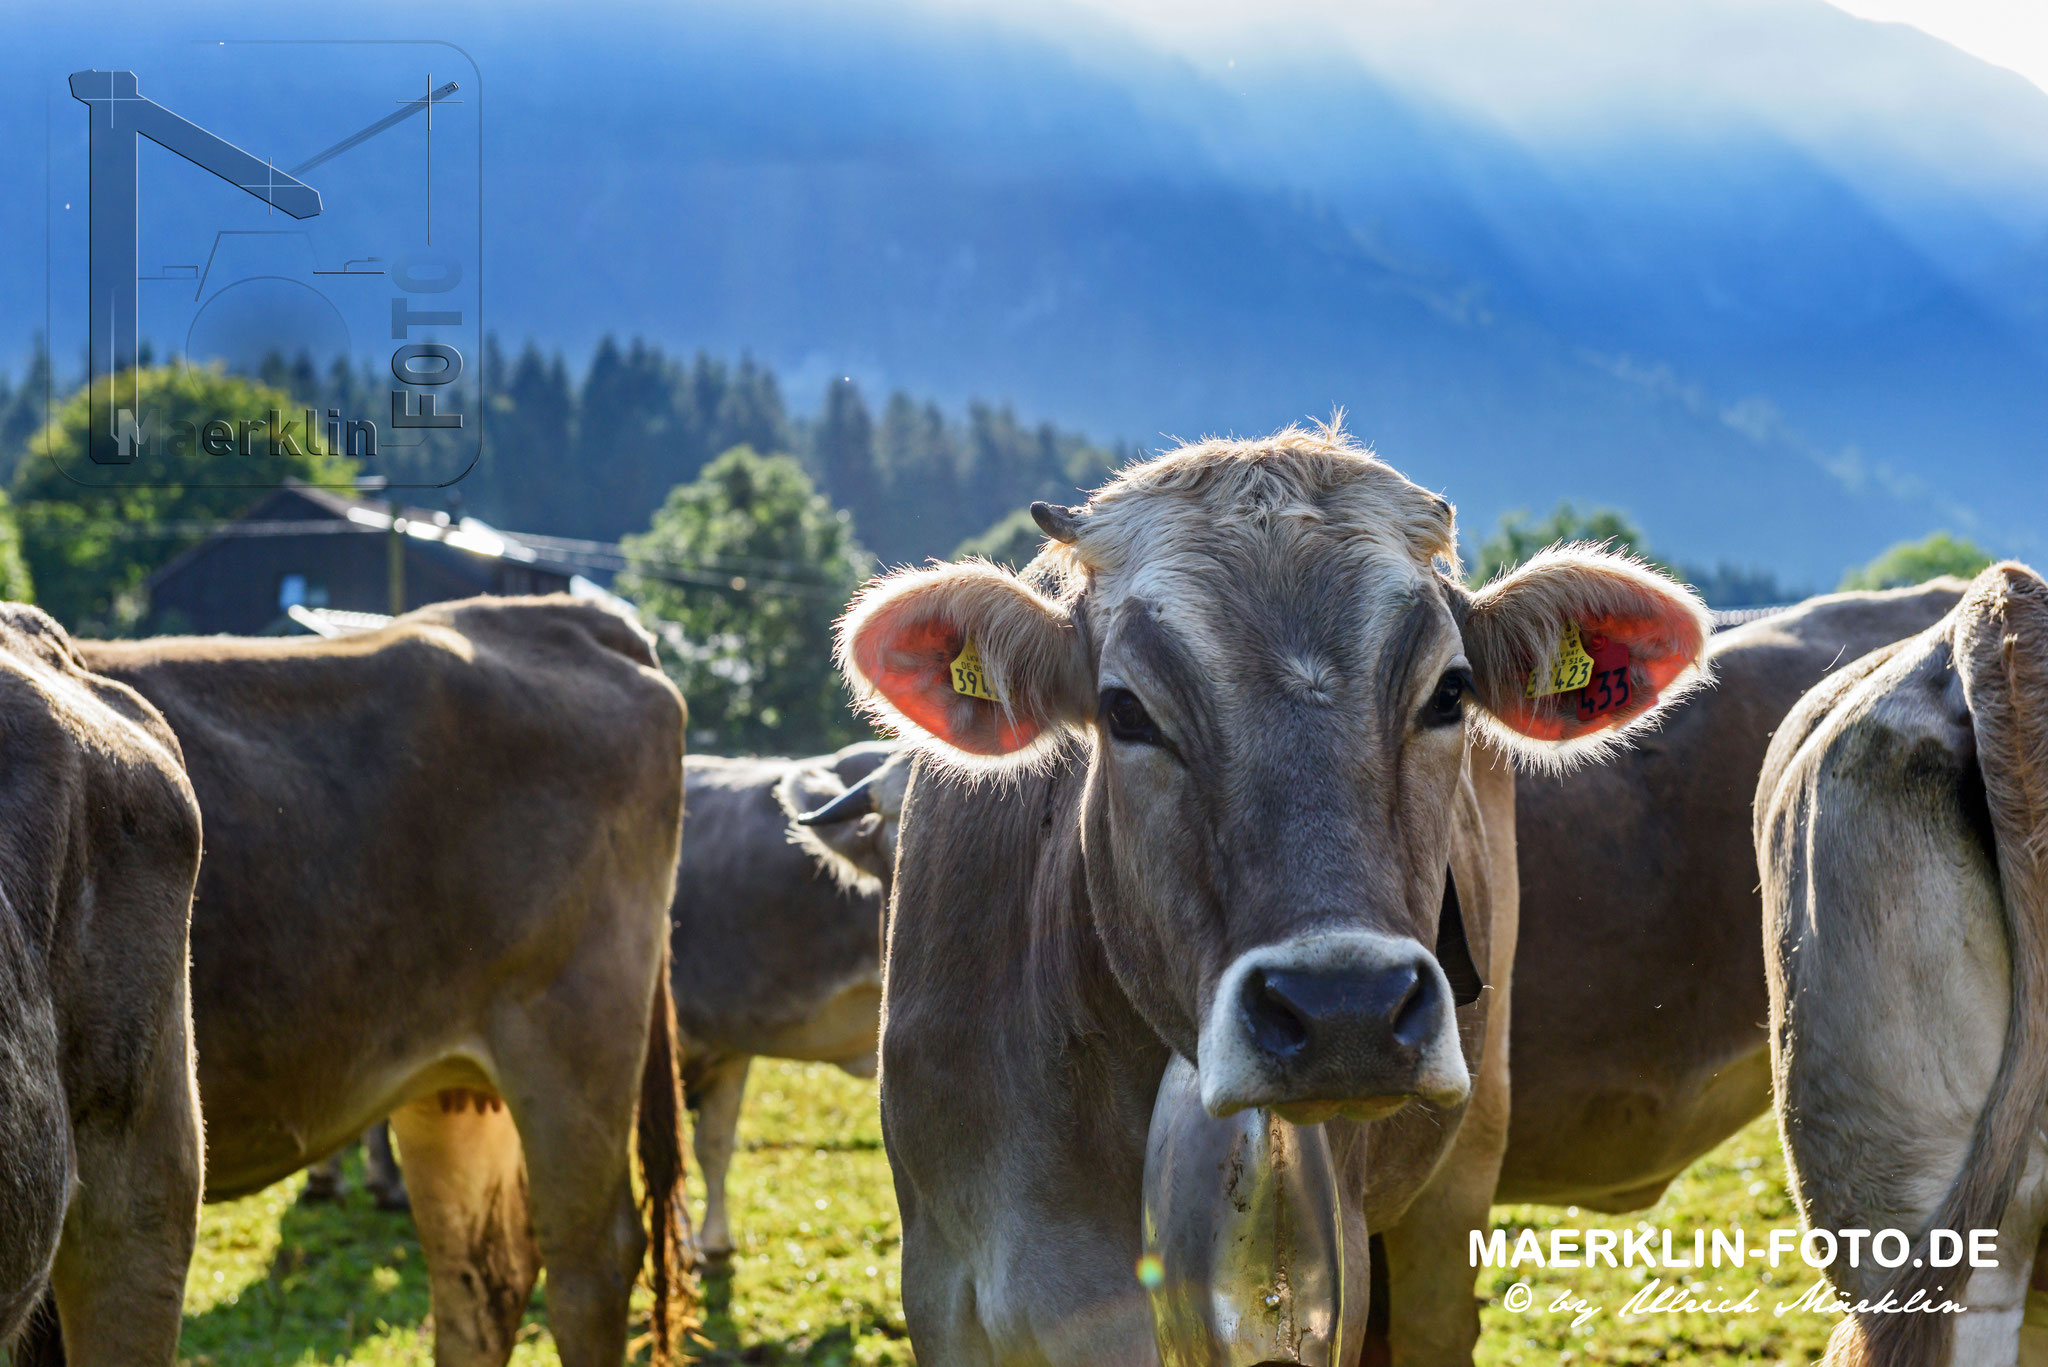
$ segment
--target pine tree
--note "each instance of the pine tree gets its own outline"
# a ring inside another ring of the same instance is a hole
[[[19,385],[14,388],[12,401],[0,414],[0,470],[11,483],[29,441],[45,422],[47,404],[61,397],[50,392],[53,381],[49,352],[40,332],[35,339],[28,366]]]
[[[835,506],[850,512],[857,533],[870,525],[879,526],[888,520],[888,498],[876,456],[874,424],[858,388],[850,379],[839,379],[828,384],[823,412],[816,425],[811,445],[811,460]]]
[[[522,350],[503,391],[507,402],[498,416],[499,435],[493,437],[494,465],[493,503],[486,517],[510,529],[565,534],[572,524],[563,516],[563,508],[574,499],[573,491],[563,486],[570,484],[577,405],[565,362],[559,353],[548,359],[530,339]]]

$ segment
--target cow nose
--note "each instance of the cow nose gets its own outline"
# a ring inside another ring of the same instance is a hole
[[[1205,1107],[1217,1117],[1248,1107],[1276,1107],[1288,1119],[1305,1124],[1321,1107],[1357,1119],[1379,1119],[1418,1098],[1443,1107],[1467,1099],[1471,1084],[1448,981],[1434,958],[1415,940],[1372,931],[1344,930],[1311,934],[1250,949],[1226,969],[1202,1024],[1197,1053]]]
[[[1370,971],[1260,970],[1247,975],[1243,987],[1245,1015],[1255,1046],[1276,1064],[1341,1069],[1346,1063],[1409,1064],[1415,1061],[1435,1026],[1436,976],[1423,973],[1420,963],[1406,962]]]

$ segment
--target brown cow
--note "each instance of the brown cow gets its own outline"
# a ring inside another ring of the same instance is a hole
[[[1445,572],[1455,544],[1451,508],[1332,431],[1289,430],[1265,441],[1206,441],[1125,470],[1081,509],[1033,509],[1056,545],[1025,580],[979,562],[894,574],[870,584],[842,624],[842,662],[876,715],[922,748],[905,807],[886,961],[881,1114],[904,1224],[904,1309],[920,1361],[936,1364],[1155,1364],[1159,1350],[1138,1275],[1142,1167],[1155,1095],[1170,1054],[1196,1064],[1201,1104],[1216,1117],[1255,1106],[1302,1124],[1328,1121],[1345,1186],[1344,1342],[1362,1342],[1368,1230],[1385,1230],[1393,1300],[1415,1326],[1394,1325],[1399,1354],[1468,1359],[1476,1332],[1464,1232],[1485,1222],[1505,1132],[1505,1041],[1487,1014],[1504,1008],[1514,933],[1512,811],[1506,769],[1470,760],[1469,727],[1539,762],[1562,748],[1595,752],[1691,680],[1708,623],[1695,597],[1640,565],[1582,547],[1547,553],[1474,595]]]
[[[899,747],[870,741],[812,759],[686,757],[684,840],[672,913],[672,994],[677,1006],[684,1081],[695,1118],[692,1140],[707,1195],[697,1243],[705,1259],[723,1259],[734,1251],[725,1190],[748,1073],[755,1056],[831,1062],[860,1077],[874,1076],[879,1009],[882,904],[893,867],[896,818],[907,777],[907,762],[883,768]],[[366,1187],[380,1210],[410,1209],[384,1123],[364,1134]],[[338,1201],[344,1194],[343,1149],[311,1168],[302,1201]]]
[[[1802,699],[1772,744],[1756,791],[1755,852],[1762,873],[1775,1093],[1794,1195],[1810,1228],[1864,1234],[1859,1257],[1843,1250],[1826,1272],[1846,1300],[1896,1309],[1848,1315],[1831,1336],[1828,1361],[1846,1367],[1996,1367],[2040,1359],[2039,1326],[2027,1326],[2029,1285],[2048,1213],[2048,869],[2048,581],[2009,562],[1984,570],[1952,612],[1923,632],[1846,670]]]
[[[1651,1205],[1679,1172],[1770,1106],[1762,920],[1750,830],[1755,781],[1774,730],[1806,690],[1865,655],[1927,628],[1954,605],[1967,585],[1945,578],[1908,590],[1830,595],[1714,637],[1707,653],[1716,683],[1667,712],[1662,725],[1606,764],[1562,775],[1524,774],[1517,779],[1516,823],[1521,892],[1521,934],[1515,964],[1511,1127],[1498,1198],[1621,1212]]]
[[[18,1364],[68,1360],[77,1367],[166,1367],[174,1360],[201,1193],[201,1145],[187,993],[187,930],[200,846],[200,816],[173,735],[158,712],[128,688],[89,672],[59,625],[32,607],[0,606],[0,734],[4,734],[6,823],[0,823],[0,1348],[13,1339],[47,1287],[54,1292],[58,1324],[40,1318],[13,1351]]]
[[[641,630],[606,609],[566,598],[475,600],[422,608],[376,631],[337,640],[200,638],[82,645],[91,666],[129,685],[160,708],[181,742],[208,836],[192,927],[192,989],[207,1140],[209,1200],[251,1193],[319,1159],[391,1114],[430,1274],[438,1365],[503,1364],[542,1263],[552,1332],[567,1367],[616,1367],[626,1351],[628,1298],[648,1245],[628,1174],[637,1100],[654,1258],[658,1352],[684,1293],[679,1094],[664,955],[680,828],[683,709]]]

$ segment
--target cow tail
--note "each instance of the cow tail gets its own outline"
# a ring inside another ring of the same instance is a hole
[[[2010,953],[2011,1007],[1996,1074],[1985,1107],[1977,1119],[1963,1167],[1930,1220],[1929,1229],[1966,1231],[1998,1227],[2018,1183],[2033,1135],[2048,1101],[2048,584],[2027,568],[2008,561],[1981,574],[1959,607],[1952,652],[1971,717],[1995,844],[2002,910]],[[1859,1315],[1854,1329],[1838,1328],[1827,1360],[1855,1367],[1927,1367],[1948,1361],[1952,1316],[1920,1313]],[[1918,1290],[1927,1300],[1958,1299],[1969,1269],[1914,1267],[1909,1263],[1892,1286],[1901,1302]],[[1913,1254],[1926,1264],[1927,1235],[1921,1235]]]
[[[675,1362],[674,1348],[678,1335],[695,1324],[694,1241],[684,1183],[683,1101],[676,1019],[670,984],[670,950],[664,947],[652,1007],[638,1118],[637,1144],[646,1209],[645,1218],[651,1261],[651,1334],[650,1367],[664,1367]]]
[[[35,1308],[24,1323],[11,1348],[14,1367],[65,1367],[66,1357],[57,1307],[53,1292],[46,1284]]]

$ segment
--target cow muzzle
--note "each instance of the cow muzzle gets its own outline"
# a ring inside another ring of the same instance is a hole
[[[1202,1105],[1219,1118],[1248,1107],[1270,1107],[1294,1123],[1315,1123],[1337,1114],[1361,1120],[1382,1119],[1418,1098],[1442,1106],[1457,1105],[1469,1095],[1470,1079],[1459,1042],[1449,983],[1434,957],[1413,939],[1363,931],[1331,931],[1260,947],[1239,957],[1222,975],[1198,1044]]]

